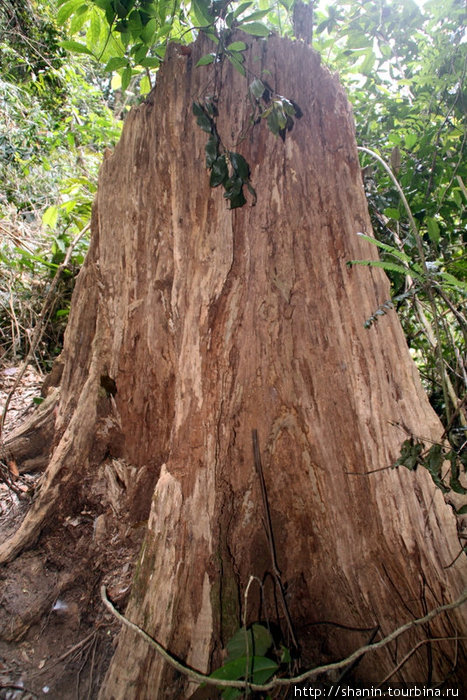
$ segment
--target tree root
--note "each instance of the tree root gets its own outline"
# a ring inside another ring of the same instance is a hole
[[[95,383],[95,377],[89,377],[81,393],[78,408],[74,411],[73,416],[54,451],[40,486],[40,491],[17,531],[4,543],[0,547],[0,565],[9,562],[16,558],[23,549],[32,545],[38,538],[41,531],[52,514],[55,506],[63,494],[65,488],[76,475],[82,476],[82,471],[72,468],[77,464],[82,465],[87,461],[96,426]]]
[[[71,445],[71,440],[67,430],[53,456],[45,475],[45,480],[37,497],[17,531],[4,543],[0,547],[0,565],[9,562],[16,558],[22,550],[31,545],[36,541],[61,493],[64,485],[70,480],[71,472],[58,476],[69,456]]]
[[[31,416],[5,438],[0,446],[0,460],[7,463],[14,461],[20,473],[45,470],[49,461],[55,426],[55,411],[59,398],[59,389],[55,389],[44,401]]]

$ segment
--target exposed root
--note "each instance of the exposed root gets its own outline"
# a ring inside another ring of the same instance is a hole
[[[30,546],[36,541],[62,494],[64,488],[71,479],[72,473],[70,467],[76,459],[73,452],[81,446],[74,444],[74,434],[70,424],[55,451],[45,474],[44,479],[37,497],[15,534],[0,546],[0,564],[9,562],[16,558],[21,551]]]
[[[62,467],[62,459],[55,456],[46,473],[46,479],[38,497],[33,503],[25,518],[16,532],[0,546],[0,564],[4,564],[13,560],[25,549],[30,546],[36,541],[61,493],[63,486],[70,480],[70,474],[64,475],[59,479],[56,478]]]
[[[80,395],[78,407],[75,411],[52,455],[36,498],[16,533],[0,546],[0,565],[9,562],[16,558],[22,550],[30,546],[36,541],[62,495],[65,487],[77,473],[73,468],[77,463],[82,467],[87,462],[96,427],[95,376],[91,374],[86,382]]]
[[[55,389],[44,401],[29,418],[2,440],[0,447],[0,459],[7,463],[12,459],[16,464],[20,473],[45,470],[49,461],[51,448],[54,435],[55,419],[55,411],[59,398],[59,390]]]

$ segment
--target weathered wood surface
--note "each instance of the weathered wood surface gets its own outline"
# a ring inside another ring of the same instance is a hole
[[[203,165],[206,136],[195,124],[190,103],[206,90],[211,70],[192,68],[207,46],[196,45],[189,59],[173,48],[150,102],[131,112],[118,148],[102,169],[98,199],[100,272],[111,299],[109,314],[114,330],[110,364],[117,383],[119,407],[128,459],[138,462],[156,456],[161,472],[153,497],[147,537],[127,614],[193,667],[207,671],[240,621],[240,604],[250,574],[262,578],[271,567],[251,443],[251,428],[258,428],[280,568],[287,586],[289,605],[308,663],[320,661],[318,640],[329,639],[329,656],[344,654],[366,639],[366,633],[337,634],[327,626],[308,626],[327,619],[358,628],[380,625],[383,634],[428,607],[459,594],[466,571],[464,558],[446,570],[459,551],[455,519],[426,473],[390,470],[366,477],[351,475],[390,465],[407,435],[391,423],[399,422],[416,435],[437,440],[442,431],[423,391],[394,312],[366,331],[362,323],[390,294],[386,276],[379,270],[347,268],[348,259],[375,257],[375,249],[356,235],[371,232],[355,143],[352,114],[344,92],[310,49],[274,38],[267,42],[249,41],[248,69],[258,76],[265,75],[276,91],[296,101],[304,113],[284,143],[270,134],[262,123],[239,147],[252,167],[252,182],[258,193],[258,204],[229,212],[220,190],[211,191]],[[125,630],[110,670],[101,698],[141,697],[149,690],[158,697],[181,697],[183,685],[132,632]],[[229,147],[250,116],[245,80],[227,65],[220,94],[220,134]],[[362,678],[375,679],[394,665],[393,649],[361,665]],[[426,672],[426,654],[415,654],[400,677],[424,679]],[[432,625],[440,633],[452,633],[462,615]],[[252,596],[249,620],[258,619],[257,595]],[[271,586],[265,594],[271,606]]]

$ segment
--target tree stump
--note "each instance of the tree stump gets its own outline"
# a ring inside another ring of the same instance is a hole
[[[264,42],[245,36],[247,81],[228,63],[196,68],[197,60],[211,49],[201,36],[188,56],[172,45],[148,100],[128,114],[120,143],[103,163],[93,215],[91,245],[74,294],[63,354],[64,368],[56,426],[57,441],[41,494],[15,537],[0,548],[4,562],[34,541],[71,489],[96,477],[108,457],[131,466],[134,482],[131,518],[149,520],[126,615],[188,665],[208,673],[222,662],[221,650],[243,620],[245,590],[251,575],[263,581],[262,597],[252,586],[246,616],[248,623],[271,618],[287,633],[283,611],[277,611],[261,486],[253,455],[252,430],[257,430],[277,560],[304,667],[341,658],[368,640],[369,630],[379,625],[380,635],[461,594],[467,571],[457,535],[455,517],[425,470],[389,469],[369,474],[393,463],[407,434],[438,441],[443,430],[425,395],[394,311],[366,330],[363,323],[391,294],[382,269],[346,266],[350,259],[375,259],[377,249],[356,234],[372,234],[356,147],[352,112],[343,89],[308,46],[273,37]],[[124,628],[100,698],[186,698],[194,688],[130,630]],[[218,95],[218,130],[224,144],[247,159],[258,201],[230,211],[220,188],[211,189],[204,161],[207,135],[197,126],[191,103],[212,91]],[[378,682],[423,638],[466,634],[465,611],[457,609],[361,661],[354,678]],[[263,119],[237,144],[251,117],[248,83],[254,76],[266,80],[275,92],[296,102],[303,114],[283,141],[269,132]],[[422,682],[449,673],[456,643],[448,641],[415,652],[393,679]],[[459,642],[457,674],[465,672],[465,654]]]

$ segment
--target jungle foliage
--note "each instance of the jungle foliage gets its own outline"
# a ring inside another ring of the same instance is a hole
[[[4,188],[0,201],[2,236],[0,254],[7,274],[0,288],[1,341],[4,360],[26,353],[26,329],[34,324],[34,310],[72,238],[87,223],[103,148],[115,144],[126,109],[152,90],[169,41],[190,44],[201,30],[212,39],[212,50],[197,67],[227,60],[245,77],[245,94],[259,99],[251,88],[262,76],[247,76],[243,63],[246,44],[233,36],[237,29],[262,41],[272,32],[309,42],[331,69],[338,71],[354,108],[358,145],[364,148],[360,162],[381,260],[392,283],[392,296],[365,322],[370,333],[375,323],[384,323],[384,314],[396,307],[429,395],[458,453],[465,443],[467,374],[465,364],[467,267],[465,221],[467,162],[465,157],[467,92],[465,85],[466,60],[465,9],[462,0],[429,0],[421,6],[411,0],[347,0],[338,4],[317,2],[306,5],[299,0],[231,2],[224,0],[20,0],[6,0],[0,7],[1,45],[0,74],[0,165]],[[223,184],[231,206],[244,206],[243,185],[254,191],[247,162],[230,163],[238,154],[224,151],[212,127],[215,115],[198,102],[193,117],[210,121],[206,162],[213,185]],[[44,365],[59,348],[61,335],[55,329],[66,314],[73,277],[83,259],[86,243],[82,241],[75,252],[62,297],[58,300],[37,360]],[[276,96],[272,105],[261,105],[277,134],[297,112],[287,113],[288,96]],[[394,182],[396,178],[408,202],[405,207]],[[370,151],[390,165],[386,170]]]

